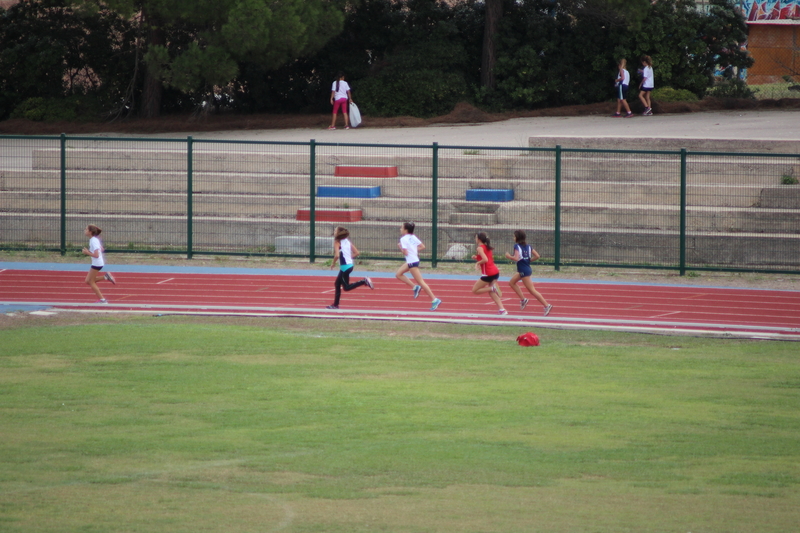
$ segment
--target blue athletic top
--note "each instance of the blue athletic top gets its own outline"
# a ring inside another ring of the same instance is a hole
[[[530,245],[522,246],[516,243],[514,247],[515,251],[515,256],[518,249],[520,258],[517,262],[517,267],[519,271],[530,269],[531,255],[531,251],[532,249]]]

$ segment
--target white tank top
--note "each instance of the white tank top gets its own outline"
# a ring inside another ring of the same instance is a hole
[[[346,266],[352,265],[352,257],[351,244],[349,239],[345,238],[340,241],[340,247],[339,258],[340,268],[345,269]]]

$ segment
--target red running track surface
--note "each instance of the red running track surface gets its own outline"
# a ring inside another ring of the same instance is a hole
[[[496,306],[487,294],[471,294],[472,281],[460,279],[429,279],[429,286],[443,302],[437,311],[429,312],[430,301],[424,292],[415,300],[410,289],[393,278],[373,278],[376,290],[363,287],[342,294],[339,311],[325,309],[333,300],[334,271],[329,277],[314,275],[282,275],[163,273],[116,273],[117,285],[104,282],[99,285],[110,305],[94,305],[94,293],[84,284],[85,272],[22,270],[0,270],[0,304],[16,303],[35,304],[70,310],[219,314],[240,314],[266,316],[300,316],[405,320],[430,320],[454,322],[684,333],[800,340],[800,291],[796,291],[568,282],[538,282],[536,287],[555,308],[547,318],[542,317],[542,307],[532,296],[525,311],[519,310],[519,300],[504,281],[500,283],[504,304],[510,315],[498,316]]]

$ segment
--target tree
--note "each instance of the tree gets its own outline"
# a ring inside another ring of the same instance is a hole
[[[67,1],[50,0],[46,1],[24,0],[5,10],[0,10],[0,118],[4,118],[25,99],[34,98],[57,100],[69,95],[90,95],[106,103],[119,100],[125,88],[119,82],[122,78],[121,74],[132,65],[133,56],[131,47],[132,37],[130,25],[123,19],[106,9],[89,12],[73,9]]]
[[[570,13],[592,17],[595,23],[616,23],[621,21],[630,28],[636,28],[645,16],[650,0],[545,0],[541,2],[537,0],[523,0],[509,4],[510,9],[520,8],[527,10],[530,4],[536,4],[540,11],[549,13],[553,17],[558,13]],[[484,89],[491,91],[496,87],[495,69],[498,56],[497,51],[498,33],[503,20],[505,0],[484,0],[485,6],[485,23],[483,41],[481,69],[481,84]]]
[[[238,75],[240,62],[248,62],[274,69],[291,60],[318,50],[342,29],[344,1],[310,0],[284,0],[277,2],[266,0],[83,0],[97,6],[104,5],[135,20],[140,26],[139,45],[143,48],[144,75],[141,114],[147,118],[160,114],[160,101],[164,85],[185,93],[196,91],[212,92],[214,87],[227,85]]]

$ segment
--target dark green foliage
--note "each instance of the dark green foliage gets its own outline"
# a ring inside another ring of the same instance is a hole
[[[102,111],[100,103],[96,97],[89,95],[71,95],[64,97],[38,97],[28,98],[15,108],[11,114],[10,118],[22,118],[34,121],[66,121],[89,120],[98,118]]]
[[[343,71],[364,114],[432,116],[449,112],[460,99],[498,110],[593,103],[612,99],[617,60],[627,58],[631,76],[631,97],[635,97],[642,54],[653,58],[656,87],[704,95],[719,67],[727,74],[753,64],[739,45],[746,39],[747,25],[730,0],[711,0],[708,14],[696,10],[694,0],[546,0],[504,1],[496,47],[493,91],[481,87],[481,55],[483,44],[485,1],[468,0],[452,3],[439,0],[287,0],[279,3],[257,0],[79,0],[80,8],[70,8],[65,0],[25,0],[0,14],[0,117],[7,116],[27,98],[53,98],[86,93],[95,94],[104,107],[136,107],[146,94],[143,90],[144,71],[165,83],[159,109],[172,112],[210,105],[234,107],[242,112],[329,112],[330,86],[337,72]],[[714,88],[715,95],[753,95],[734,83]],[[39,103],[20,108],[18,115],[54,116]],[[656,99],[687,98],[683,95],[659,95]]]
[[[134,59],[131,45],[132,35],[129,23],[109,11],[82,11],[68,7],[68,3],[61,1],[44,2],[25,0],[5,10],[0,9],[0,118],[5,118],[27,98],[59,98],[66,95],[92,94],[107,108],[119,101],[129,81]],[[80,113],[82,106],[70,106],[73,111]],[[41,104],[32,106],[41,110]]]
[[[670,87],[662,87],[655,89],[652,93],[652,99],[659,102],[675,102],[696,101],[700,99],[692,92],[685,89],[674,89]]]
[[[755,99],[755,92],[749,88],[745,81],[738,79],[729,79],[720,82],[712,88],[707,91],[707,95],[711,97],[725,99]]]

